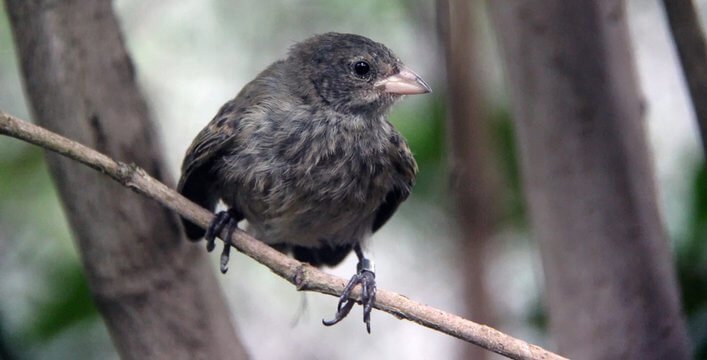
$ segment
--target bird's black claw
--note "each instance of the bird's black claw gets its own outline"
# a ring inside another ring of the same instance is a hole
[[[352,290],[359,282],[359,274],[355,274],[350,280],[344,289],[338,303],[337,307],[337,311],[333,320],[326,320],[322,319],[322,323],[326,326],[330,326],[334,325],[340,321],[347,316],[350,311],[355,303],[355,300],[349,300],[349,297]]]
[[[206,245],[207,251],[212,252],[215,247],[215,239],[220,233],[224,227],[231,217],[228,211],[219,211],[216,215],[211,223],[208,228],[205,235]]]
[[[220,261],[220,270],[224,275],[228,270],[228,264],[230,253],[230,245],[224,244],[224,248],[221,254]]]
[[[233,233],[237,227],[239,219],[233,215],[230,211],[222,211],[217,213],[214,219],[209,226],[206,232],[205,238],[206,242],[206,247],[209,252],[213,251],[215,247],[215,239],[227,225],[228,227],[228,232],[226,237],[224,240],[224,247],[220,259],[220,271],[225,274],[227,272]]]
[[[330,320],[321,320],[325,326],[331,326],[339,322],[348,315],[356,301],[349,298],[354,287],[359,284],[362,286],[361,295],[361,302],[363,306],[363,320],[366,325],[367,331],[370,334],[370,316],[373,304],[375,302],[376,290],[375,275],[372,262],[364,258],[358,263],[358,272],[352,277],[340,296],[339,301],[334,319]]]
[[[361,282],[362,286],[362,291],[363,315],[363,320],[366,325],[367,331],[370,335],[371,332],[370,327],[370,317],[372,309],[373,303],[375,302],[376,292],[375,274],[373,272],[364,270],[361,275],[363,278]]]
[[[220,259],[220,270],[224,275],[228,270],[228,264],[232,242],[232,237],[233,233],[237,227],[237,222],[234,218],[229,218],[228,225],[228,232],[226,237],[224,240],[224,245],[222,253]]]

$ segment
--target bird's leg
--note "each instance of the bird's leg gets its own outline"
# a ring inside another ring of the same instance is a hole
[[[356,301],[349,299],[351,292],[356,285],[360,284],[362,288],[361,293],[361,302],[363,306],[363,317],[368,333],[370,333],[370,315],[376,294],[376,288],[374,266],[373,262],[365,257],[359,244],[355,244],[354,250],[359,260],[357,267],[357,272],[350,280],[344,289],[337,305],[337,312],[334,319],[329,321],[325,320],[322,321],[324,325],[329,326],[336,324],[348,315]]]
[[[206,233],[205,238],[207,242],[207,249],[210,253],[215,247],[215,239],[227,225],[227,235],[224,241],[224,247],[220,259],[220,269],[222,273],[226,273],[228,269],[228,263],[230,254],[230,250],[232,242],[232,235],[237,227],[237,223],[244,217],[239,212],[232,208],[227,211],[222,211],[216,214],[215,218],[209,226]]]
[[[211,223],[207,229],[205,236],[206,244],[207,251],[211,252],[215,247],[215,239],[221,232],[228,221],[230,217],[229,211],[219,211],[216,215]]]
[[[237,227],[237,223],[238,221],[231,217],[228,223],[228,232],[226,237],[224,240],[224,246],[220,258],[220,270],[224,275],[228,270],[228,264],[232,242],[232,235],[234,231]]]

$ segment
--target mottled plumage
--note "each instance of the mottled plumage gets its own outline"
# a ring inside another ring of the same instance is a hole
[[[226,103],[210,123],[198,135],[187,152],[178,189],[183,195],[212,211],[220,198],[231,209],[230,214],[235,220],[248,219],[249,231],[259,239],[314,265],[335,265],[388,220],[401,202],[407,198],[415,181],[416,163],[404,139],[386,119],[390,108],[399,95],[428,92],[429,88],[383,45],[357,35],[330,33],[311,38],[292,47],[286,59],[275,62],[244,87],[234,99]],[[185,228],[189,237],[195,240],[204,236],[205,231],[185,220]]]

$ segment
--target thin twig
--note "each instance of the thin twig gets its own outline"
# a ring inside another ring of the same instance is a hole
[[[663,0],[662,2],[681,65],[684,78],[686,82],[702,140],[703,153],[707,155],[707,44],[696,6],[692,0]]]
[[[40,127],[18,119],[0,111],[0,133],[25,141],[55,152],[82,163],[107,175],[126,187],[149,197],[194,223],[206,228],[213,219],[214,214],[198,206],[165,185],[146,174],[143,170],[136,166],[118,162],[96,151]],[[415,302],[401,295],[386,290],[378,289],[374,307],[398,317],[415,322],[513,359],[566,359],[537,346],[515,338],[487,326],[478,324],[441,310]],[[296,286],[298,290],[314,291],[339,297],[345,285],[345,280],[325,273],[289,257],[277,251],[239,229],[233,235],[233,247],[269,268],[275,273]],[[358,299],[360,292],[357,288],[351,296]]]

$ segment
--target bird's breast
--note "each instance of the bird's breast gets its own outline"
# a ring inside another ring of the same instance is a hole
[[[237,178],[228,179],[239,183],[224,194],[224,201],[240,208],[257,231],[267,242],[278,243],[285,236],[289,237],[288,242],[297,242],[307,246],[307,241],[319,241],[323,239],[335,242],[359,241],[363,233],[370,230],[373,214],[383,201],[386,195],[398,182],[395,161],[399,154],[384,131],[353,131],[344,127],[311,125],[305,126],[294,124],[288,132],[251,139],[249,146],[230,155],[227,161],[231,169],[241,169],[229,173],[241,173]]]

